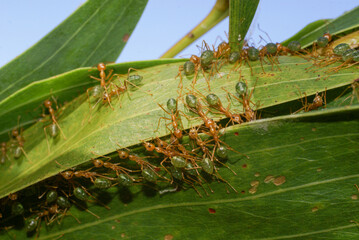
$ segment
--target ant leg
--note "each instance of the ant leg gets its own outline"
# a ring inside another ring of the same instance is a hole
[[[30,163],[31,163],[33,162],[29,159],[27,154],[23,148],[24,147],[20,147],[20,148],[23,153],[25,157],[29,162]]]
[[[251,66],[248,60],[249,59],[245,59],[246,62],[250,68],[251,74],[252,77],[253,75],[253,71]]]
[[[54,121],[57,126],[59,129],[64,139],[64,140],[68,140],[67,139],[61,128],[56,120],[54,119],[56,121]]]
[[[175,78],[180,77],[180,81],[178,87],[176,88],[180,89],[178,93],[180,97],[181,96],[182,96],[183,85],[182,74],[183,69],[183,65],[180,65],[179,67],[177,76],[174,78],[177,79]]]
[[[115,75],[111,73],[113,73],[113,69],[111,69],[107,75],[108,76],[104,79],[108,81],[104,84],[108,85],[111,81],[114,76]]]
[[[102,80],[102,79],[92,76],[89,77],[93,79],[101,82]]]
[[[92,154],[97,156],[100,157],[107,158],[105,159],[111,160],[111,157],[106,156],[98,154],[93,151],[91,151]]]
[[[157,132],[160,126],[161,119],[167,120],[171,120],[171,119],[164,117],[160,117],[158,121],[158,124],[156,130],[153,132]],[[170,123],[166,125],[166,127],[171,124],[172,123]]]
[[[74,200],[70,199],[75,205],[79,207],[85,211],[89,213],[98,219],[100,219],[100,217],[94,213],[89,210],[87,209],[89,208],[84,207],[79,204],[77,204]]]
[[[51,125],[47,126],[43,128],[44,130],[46,141],[47,141],[48,153],[49,155],[51,153],[50,149],[50,145],[48,139],[46,129]]]
[[[326,103],[327,105],[326,100],[326,93],[327,89],[326,87],[323,95],[322,98],[324,97],[324,104],[326,108]]]

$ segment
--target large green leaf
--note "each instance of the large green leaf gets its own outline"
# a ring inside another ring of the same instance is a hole
[[[232,51],[241,51],[245,37],[249,28],[258,6],[259,0],[248,1],[244,0],[231,0],[229,6],[229,43]]]
[[[0,102],[0,140],[8,140],[8,133],[13,129],[19,127],[23,127],[27,125],[35,123],[42,113],[42,108],[40,107],[45,99],[51,98],[51,95],[55,97],[61,102],[74,98],[74,96],[81,94],[88,88],[99,82],[88,77],[91,75],[98,77],[98,71],[94,68],[81,68],[45,79],[33,82],[27,86],[19,90]],[[163,64],[184,61],[180,59],[163,59],[159,60],[143,61],[121,63],[119,64],[111,64],[107,66],[108,70],[114,69],[114,73],[123,74],[127,73],[130,67],[140,69]],[[18,118],[19,113],[21,113],[21,120],[19,124],[13,120]]]
[[[301,42],[302,47],[306,47],[310,46],[313,42],[317,40],[317,38],[328,32],[333,35],[345,32],[359,27],[359,17],[358,19],[359,11],[359,7],[357,7],[345,13],[339,17],[330,21],[311,31],[303,35],[297,34],[293,36],[298,36],[295,40],[293,37],[283,42],[288,44],[290,40],[294,40]]]
[[[80,219],[80,225],[70,216],[64,218],[60,226],[55,223],[48,229],[42,226],[39,239],[54,239],[61,236],[67,239],[117,239],[121,238],[142,239],[199,239],[358,239],[358,226],[351,220],[358,220],[358,192],[354,185],[358,183],[359,175],[357,171],[359,164],[357,157],[359,153],[359,106],[352,106],[261,120],[228,128],[224,137],[227,143],[237,150],[249,155],[250,160],[232,152],[229,157],[229,166],[236,171],[236,176],[227,169],[219,169],[220,174],[236,188],[238,193],[233,192],[228,193],[224,183],[212,182],[210,185],[214,192],[203,198],[199,197],[193,189],[160,195],[144,186],[137,186],[127,189],[114,187],[105,194],[110,211],[101,206],[89,204],[89,210],[102,217],[98,219],[76,207],[70,208],[70,213]],[[26,237],[25,231],[12,229],[5,235],[17,239]],[[271,182],[266,183],[267,176],[285,177],[285,181],[277,181],[277,186]],[[256,191],[251,187],[258,180]]]
[[[137,23],[147,2],[146,0],[120,0],[116,1],[104,0],[89,0],[83,5],[72,15],[35,45],[18,57],[0,69],[0,100],[4,99],[25,86],[34,81],[42,79],[62,73],[76,68],[90,66],[94,65],[102,61],[115,61],[123,48]]]
[[[283,45],[287,45],[288,43],[292,41],[296,41],[296,40],[301,38],[303,36],[310,33],[315,30],[316,30],[320,27],[329,22],[332,19],[322,19],[315,21],[311,23],[310,23],[302,29],[297,33],[288,39],[282,42]]]
[[[169,98],[178,96],[179,77],[174,77],[178,74],[179,63],[173,63],[149,68],[140,73],[144,78],[140,91],[135,91],[121,97],[120,101],[114,98],[113,105],[115,110],[101,103],[99,108],[91,111],[85,94],[76,99],[64,109],[58,119],[61,127],[67,138],[65,141],[60,135],[57,139],[50,139],[49,143],[51,151],[48,153],[43,123],[38,123],[23,133],[26,140],[25,149],[30,161],[26,161],[23,157],[18,164],[13,164],[10,168],[10,163],[3,166],[4,170],[0,176],[0,180],[3,184],[0,188],[1,197],[18,190],[56,174],[61,170],[84,163],[95,156],[92,152],[99,154],[107,154],[113,152],[117,147],[116,142],[125,147],[137,144],[142,140],[168,134],[167,128],[161,127],[156,133],[159,117],[166,115],[157,104],[165,104]],[[240,76],[248,81],[251,90],[256,85],[252,101],[259,103],[259,109],[288,102],[303,97],[298,91],[311,95],[318,91],[329,90],[348,85],[358,76],[358,69],[354,68],[346,69],[333,74],[325,74],[326,68],[307,70],[313,64],[299,57],[279,57],[281,71],[277,70],[275,65],[273,72],[270,65],[265,66],[266,75],[262,73],[261,63],[252,63],[253,76],[249,67],[243,65],[240,71],[233,71],[233,66],[226,66],[215,73],[210,82],[212,92],[216,93],[222,100],[223,104],[227,107],[226,94],[222,87],[233,93],[234,87]],[[205,96],[209,91],[205,80],[201,75],[197,81],[196,88]],[[183,94],[191,89],[191,79],[183,78]],[[184,129],[201,122],[198,120],[188,121],[182,117]],[[234,101],[231,108],[241,112],[242,106]],[[144,92],[151,92],[154,96],[150,96]],[[217,116],[218,120],[225,116]],[[183,109],[181,103],[179,108]],[[163,89],[168,89],[164,93]]]

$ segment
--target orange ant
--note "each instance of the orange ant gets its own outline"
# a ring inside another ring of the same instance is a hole
[[[242,103],[244,111],[243,117],[248,121],[256,120],[256,112],[250,107],[250,103],[257,105],[250,100],[253,94],[255,88],[256,82],[253,88],[249,94],[247,92],[247,80],[244,84],[244,82],[238,82],[236,85],[236,90],[239,95],[241,98],[241,99],[226,90],[226,89],[222,87],[223,90],[225,91],[237,100]]]
[[[277,52],[278,54],[287,55],[289,52],[290,54],[290,51],[288,47],[284,46],[280,43],[276,43],[277,48]]]
[[[206,144],[209,142],[203,141],[201,137],[199,137],[198,133],[198,129],[194,128],[191,128],[189,131],[188,136],[189,134],[189,138],[196,142],[197,146],[199,146],[202,151],[204,154],[204,156],[210,156],[213,154],[210,154],[209,150],[206,146]],[[191,150],[194,151],[195,149]]]
[[[319,107],[323,106],[323,97],[324,99],[324,105],[326,105],[326,87],[325,90],[320,96],[318,92],[316,92],[316,94],[313,100],[313,103],[308,104],[307,99],[306,93],[304,93],[304,97],[305,99],[303,103],[303,98],[301,98],[301,100],[303,107],[298,110],[292,114],[294,114],[297,113],[303,110],[306,112],[318,109]],[[298,89],[300,94],[301,97],[301,94],[300,89]]]
[[[198,114],[202,119],[205,125],[209,130],[209,133],[204,131],[203,132],[212,137],[216,144],[213,150],[212,159],[214,158],[214,154],[216,147],[220,146],[220,143],[224,144],[233,151],[235,150],[231,148],[227,144],[220,140],[220,128],[213,119],[212,119],[207,116],[208,110],[207,113],[203,113],[202,107],[199,101],[197,101],[194,95],[187,95],[186,102],[186,103],[190,110]],[[242,154],[240,152],[236,151],[234,151],[240,154]],[[188,96],[193,96],[189,98],[188,97]],[[249,157],[245,155],[248,159]]]
[[[144,160],[140,157],[136,155],[130,154],[126,151],[121,150],[117,150],[118,155],[120,159],[128,159],[137,163],[141,168],[142,171],[144,167],[149,168],[155,172],[155,169],[156,167],[152,165],[152,164],[147,161]]]
[[[36,228],[36,238],[38,237],[41,226],[41,218],[45,219],[46,225],[48,226],[54,222],[56,220],[59,225],[62,220],[62,219],[67,213],[68,207],[63,210],[59,209],[58,205],[54,203],[54,205],[41,209],[43,210],[37,211],[33,211],[30,208],[30,212],[34,212],[36,215],[36,217],[32,216],[27,219],[26,218],[25,225],[26,231],[29,233],[35,230]],[[76,217],[71,214],[68,215],[70,215],[79,223],[81,223]],[[60,215],[63,215],[59,223],[58,219],[58,215],[62,214]]]
[[[70,170],[63,172],[60,173],[62,177],[66,179],[66,180],[70,180],[74,177],[78,178],[83,177],[89,179],[93,183],[95,182],[95,178],[97,177],[101,177],[106,178],[110,180],[115,180],[115,179],[108,177],[102,175],[95,172],[90,172],[91,169],[86,170],[72,171]]]
[[[195,74],[192,83],[193,87],[196,83],[199,70],[200,68],[207,83],[209,91],[211,90],[209,82],[209,79],[206,77],[205,70],[209,68],[213,65],[213,61],[215,60],[215,55],[218,56],[221,54],[224,54],[223,50],[224,52],[225,47],[221,47],[221,53],[216,53],[216,55],[214,50],[212,51],[208,45],[204,40],[202,43],[202,49],[206,49],[206,50],[202,52],[201,57],[194,55],[191,56],[190,60],[194,65],[194,72]]]
[[[263,71],[263,73],[265,73],[262,62],[264,60],[265,56],[269,61],[272,67],[272,71],[273,69],[274,64],[276,65],[279,71],[281,71],[281,69],[278,64],[278,58],[276,58],[276,56],[278,53],[277,45],[273,43],[269,43],[265,45],[267,46],[262,47],[259,51],[259,58],[261,62],[261,66]]]
[[[18,198],[18,194],[16,193],[10,193],[8,196],[8,198],[12,201],[16,201]]]
[[[93,165],[97,168],[99,168],[103,166],[105,168],[113,170],[116,174],[118,177],[119,175],[119,173],[125,173],[127,176],[129,171],[132,172],[132,170],[129,170],[123,167],[117,165],[120,165],[118,164],[114,164],[110,162],[106,161],[103,161],[99,159],[94,159],[93,161]]]
[[[203,141],[201,137],[198,134],[198,129],[194,128],[191,128],[189,132],[189,138],[195,141],[196,141],[196,143],[200,148],[204,154],[203,157],[205,158],[206,156],[210,157],[210,161],[216,160],[216,161],[229,169],[236,175],[236,173],[226,165],[217,159],[214,155],[215,148],[214,150],[213,148],[213,153],[211,154],[209,150],[206,146],[211,140],[207,141]],[[233,149],[228,146],[229,149],[232,150],[234,150]],[[235,152],[237,152],[236,150]]]
[[[14,156],[15,158],[19,158],[21,155],[21,153],[23,153],[27,160],[31,163],[31,162],[26,153],[23,147],[24,147],[24,144],[25,140],[22,133],[22,128],[20,132],[19,133],[18,129],[13,129],[11,133],[13,139],[11,140],[16,141],[15,146],[14,152]],[[20,118],[19,116],[18,120],[18,122]]]
[[[332,50],[329,50],[328,52],[327,47],[328,43],[330,42],[332,38],[331,34],[327,33],[326,33],[322,35],[324,36],[318,38],[317,41],[313,42],[312,52],[309,54],[315,58],[315,59],[319,57],[319,55],[323,54],[323,50],[326,50],[326,55],[328,56],[333,54]],[[321,51],[318,54],[318,47]]]
[[[49,114],[53,123],[45,127],[44,126],[44,130],[47,142],[48,147],[48,151],[50,152],[50,148],[46,130],[48,128],[50,128],[50,134],[52,137],[56,137],[58,133],[58,131],[59,129],[65,141],[66,139],[66,137],[58,123],[55,111],[52,107],[52,101],[49,99],[48,99],[44,101],[44,105],[46,109],[48,109]],[[56,105],[56,109],[58,112],[58,106],[55,99],[52,97]],[[45,113],[41,114],[45,117],[46,115]]]
[[[259,52],[256,48],[252,47],[246,47],[245,49],[244,47],[240,53],[239,61],[240,63],[238,67],[240,67],[244,61],[245,63],[246,61],[250,69],[252,77],[253,75],[253,70],[249,60],[254,61],[258,60],[259,56]],[[264,71],[263,66],[261,61],[262,70]]]
[[[170,175],[172,179],[172,176],[168,170],[163,164],[164,164],[166,160],[171,159],[175,157],[183,157],[185,160],[186,161],[188,160],[195,161],[194,158],[186,153],[181,153],[175,150],[168,147],[164,148],[166,149],[162,148],[159,144],[157,147],[152,143],[148,142],[145,142],[143,143],[146,150],[150,152],[156,151],[158,153],[165,155],[165,157],[161,162],[160,164]]]
[[[100,81],[100,85],[104,91],[105,92],[104,94],[108,96],[109,96],[109,93],[107,87],[111,81],[113,77],[112,73],[113,71],[113,69],[112,68],[106,76],[105,69],[106,71],[106,65],[103,63],[99,63],[97,66],[98,71],[100,71],[100,78],[94,77],[95,76],[90,76],[90,78]],[[108,98],[103,101],[107,100],[107,101],[112,109],[114,110],[114,109],[111,104],[111,102],[109,98]],[[89,91],[93,90],[96,86],[88,89],[87,90],[87,94],[89,100]]]
[[[143,77],[139,75],[130,75],[131,70],[133,70],[140,71],[138,70],[133,68],[129,68],[128,71],[127,75],[127,79],[124,80],[124,83],[119,86],[116,84],[112,83],[108,89],[102,94],[102,99],[103,103],[107,102],[111,102],[112,97],[116,95],[117,95],[119,99],[120,95],[126,92],[128,93],[129,87],[130,89],[129,85],[133,88],[141,89],[138,86],[132,82],[139,83],[141,82]],[[115,76],[119,79],[121,75],[119,74],[113,74],[112,78],[113,77]],[[91,108],[94,108],[101,99],[100,97],[99,101]],[[154,94],[152,94],[144,91],[147,94],[151,96]],[[122,107],[122,105],[120,102],[120,107]]]
[[[158,168],[153,165],[147,161],[144,160],[140,157],[136,155],[130,154],[129,153],[129,152],[122,150],[117,150],[118,155],[120,159],[127,159],[131,161],[136,162],[140,167],[142,172],[145,169],[149,169],[153,172],[159,177],[168,180],[167,178],[160,176],[157,172]],[[120,147],[121,147],[117,142],[115,143]]]
[[[222,43],[218,45],[217,50],[218,51],[214,51],[214,58],[218,59],[223,58],[228,58],[230,53],[230,46],[227,42],[223,41]]]
[[[350,106],[353,102],[356,95],[356,97],[359,102],[359,90],[358,92],[359,86],[359,78],[357,79],[355,79],[351,84],[351,85],[346,88],[335,100],[339,99],[348,89],[352,88],[352,92],[351,96],[346,97],[342,102],[342,103],[346,101],[349,97],[350,99],[351,97]]]
[[[168,125],[172,124],[174,130],[173,134],[177,139],[181,139],[182,137],[182,130],[179,129],[177,120],[179,116],[179,111],[177,107],[177,102],[175,99],[171,98],[167,101],[167,109],[171,112],[169,112],[160,104],[158,104],[160,108],[168,114],[169,114],[171,118],[161,117],[160,116],[158,124],[156,132],[157,131],[159,127],[161,119],[170,120],[171,120],[171,123],[167,124],[166,127],[168,127]]]
[[[8,160],[9,158],[6,152],[7,152],[7,146],[6,142],[2,142],[1,145],[1,152],[2,154],[0,160],[0,164],[5,164],[7,158]]]
[[[120,166],[119,167],[120,163],[115,164],[108,161],[104,161],[99,159],[95,159],[91,162],[93,162],[94,167],[98,168],[103,167],[113,170],[116,174],[118,177],[121,173],[125,174],[130,177],[128,174],[128,172],[135,172],[132,170],[130,170]],[[109,160],[111,160],[111,158],[106,156],[95,154],[97,153],[92,152],[93,154],[101,157],[106,158]]]
[[[204,123],[206,127],[210,130],[210,134],[216,142],[219,142],[219,138],[218,131],[219,128],[215,121],[207,116],[208,110],[205,114],[204,111],[203,113],[202,106],[199,101],[196,100],[198,99],[192,100],[195,101],[195,104],[190,102],[191,100],[188,98],[186,98],[186,103],[190,110],[194,112],[200,116]],[[194,97],[196,96],[191,95]]]
[[[206,99],[210,107],[214,108],[218,110],[222,113],[227,117],[228,117],[233,124],[236,123],[240,124],[243,123],[243,120],[242,120],[240,115],[238,114],[233,113],[229,111],[230,106],[230,102],[227,107],[228,108],[224,108],[221,101],[217,95],[215,94],[210,94],[206,96]],[[198,93],[204,97],[201,93],[197,91]]]

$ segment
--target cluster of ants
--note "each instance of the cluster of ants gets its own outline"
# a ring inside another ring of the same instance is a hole
[[[212,93],[204,97],[195,87],[198,75],[201,71],[210,91],[210,80],[205,76],[212,73],[226,63],[234,64],[234,68],[247,63],[253,73],[250,62],[260,60],[263,73],[263,63],[269,63],[281,70],[279,66],[278,55],[297,55],[313,61],[316,66],[327,66],[340,60],[344,63],[330,70],[333,71],[352,66],[359,62],[359,51],[350,48],[348,44],[340,44],[334,48],[330,48],[328,44],[332,38],[330,34],[325,34],[314,43],[311,53],[301,48],[300,43],[296,41],[290,42],[287,47],[280,44],[268,43],[259,50],[253,47],[245,46],[241,52],[232,52],[228,43],[224,42],[212,50],[205,43],[205,49],[200,57],[192,55],[189,61],[180,66],[177,76],[182,84],[182,75],[193,76],[193,89],[182,98],[182,92],[177,99],[172,98],[168,99],[166,106],[158,104],[167,116],[159,119],[157,130],[162,120],[168,121],[165,126],[170,132],[169,137],[165,139],[157,138],[151,141],[143,141],[141,150],[139,154],[118,145],[120,149],[116,151],[116,155],[102,156],[92,152],[97,157],[84,165],[60,173],[31,187],[10,195],[0,200],[0,221],[10,227],[14,219],[24,219],[24,228],[29,234],[38,233],[43,219],[49,225],[56,221],[58,224],[65,215],[71,215],[68,210],[72,204],[81,206],[96,218],[100,217],[88,210],[86,206],[86,202],[96,202],[109,208],[99,200],[95,193],[115,186],[125,188],[135,185],[141,185],[155,189],[161,194],[192,188],[202,197],[199,187],[208,195],[205,185],[212,191],[208,183],[214,181],[226,183],[233,191],[237,192],[235,188],[219,174],[219,167],[227,167],[228,151],[232,151],[245,157],[249,157],[235,150],[221,139],[224,134],[222,126],[210,117],[208,113],[223,114],[228,120],[227,124],[240,124],[257,119],[256,104],[251,101],[255,86],[249,91],[247,82],[239,81],[234,87],[235,95],[223,88],[228,94],[228,98],[232,98],[242,104],[243,110],[240,114],[230,110],[230,105],[225,107],[218,96]],[[87,90],[90,107],[93,110],[100,101],[114,109],[111,103],[114,96],[119,96],[127,91],[131,87],[139,89],[138,85],[143,77],[139,75],[130,75],[130,68],[125,80],[119,85],[115,84],[113,78],[120,79],[121,75],[112,73],[112,69],[106,74],[106,66],[103,62],[97,65],[100,77],[89,76],[101,83]],[[44,102],[52,123],[43,128],[47,139],[47,131],[51,137],[55,137],[60,133],[66,139],[58,122],[59,110],[52,108],[53,102],[49,99]],[[27,159],[23,146],[25,141],[21,133],[16,129],[11,132],[10,146],[14,151],[14,157],[19,158],[23,153]],[[325,95],[317,93],[312,103],[303,102],[303,107],[297,111],[310,111],[322,107],[325,102]],[[182,116],[188,119],[200,119],[204,124],[185,130],[181,121]],[[6,162],[8,143],[1,143],[2,153],[0,164]],[[185,106],[187,113],[179,109],[179,100]],[[36,201],[29,201],[29,195],[36,196]],[[95,98],[97,102],[92,107],[90,98]],[[159,183],[165,183],[166,187],[162,188],[157,187]]]

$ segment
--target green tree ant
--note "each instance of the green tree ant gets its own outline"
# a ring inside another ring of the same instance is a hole
[[[306,112],[318,109],[319,107],[323,106],[323,102],[325,107],[326,104],[326,87],[325,90],[320,96],[318,92],[317,91],[313,100],[313,103],[309,103],[308,105],[306,93],[304,93],[304,100],[305,98],[304,102],[302,97],[301,100],[303,107],[298,110],[292,114],[295,114],[303,110]],[[301,92],[298,88],[300,96],[302,96]],[[323,100],[324,98],[324,102]]]
[[[60,131],[62,136],[63,136],[64,140],[66,140],[66,137],[59,124],[58,123],[56,115],[56,112],[57,110],[57,114],[59,110],[58,107],[56,99],[53,96],[52,98],[56,105],[56,111],[53,108],[52,107],[52,101],[49,99],[45,100],[44,103],[45,108],[48,109],[49,114],[52,121],[52,124],[49,125],[44,127],[44,131],[48,147],[48,151],[50,154],[50,147],[49,142],[47,136],[47,131],[46,131],[49,127],[49,131],[52,138],[53,136],[53,138],[57,136],[59,131]],[[46,114],[43,112],[42,116],[46,118]]]

